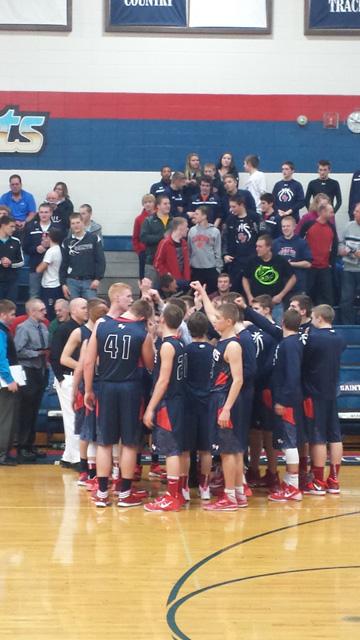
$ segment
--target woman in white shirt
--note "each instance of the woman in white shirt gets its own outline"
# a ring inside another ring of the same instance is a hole
[[[62,288],[60,284],[59,273],[60,267],[62,260],[61,244],[63,236],[59,229],[49,229],[50,246],[47,250],[42,261],[36,269],[37,273],[42,273],[41,288],[41,297],[47,308],[47,316],[50,321],[55,318],[54,306],[57,299],[63,298]]]

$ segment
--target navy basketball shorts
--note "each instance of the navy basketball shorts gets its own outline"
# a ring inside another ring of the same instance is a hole
[[[229,427],[223,428],[219,428],[218,419],[227,397],[227,393],[215,392],[210,394],[209,414],[210,434],[211,449],[214,455],[223,454],[233,454],[242,453],[247,449],[246,434],[241,424],[242,418],[242,404],[241,395],[239,395],[230,412],[230,422]]]
[[[193,394],[189,394],[185,406],[185,446],[187,451],[210,451],[211,447],[210,439],[209,420],[209,396],[197,397]]]
[[[141,383],[137,381],[117,382],[99,381],[97,420],[97,440],[98,444],[105,446],[121,443],[125,446],[140,446],[142,431],[140,417],[142,394]]]
[[[299,445],[299,438],[302,428],[302,418],[303,414],[301,404],[297,407],[285,407],[284,412],[282,416],[274,415],[273,447],[277,450],[283,450],[297,448]]]
[[[265,389],[256,389],[254,395],[251,429],[263,431],[272,432],[274,428],[274,418],[272,398],[271,390],[267,388]]]
[[[254,392],[254,388],[253,383],[244,385],[240,392],[241,400],[242,415],[241,422],[244,440],[246,443],[246,449],[248,446],[248,438],[252,415],[253,408]]]
[[[152,448],[153,452],[163,455],[166,457],[181,455],[185,449],[184,405],[184,400],[181,396],[168,399],[163,399],[159,404],[155,411],[154,420],[154,425],[152,443]]]
[[[341,430],[338,416],[336,398],[327,398],[309,397],[304,399],[304,413],[309,442],[311,444],[321,444],[342,442]]]

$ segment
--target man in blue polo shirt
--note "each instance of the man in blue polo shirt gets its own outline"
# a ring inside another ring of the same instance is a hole
[[[0,203],[9,207],[11,211],[11,216],[16,220],[16,227],[18,231],[22,230],[24,227],[26,222],[30,222],[36,215],[36,206],[34,198],[32,194],[22,189],[22,184],[21,177],[16,174],[10,176],[9,180],[10,190],[2,195],[0,199]]]

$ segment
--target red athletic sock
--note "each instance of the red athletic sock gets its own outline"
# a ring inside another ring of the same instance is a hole
[[[204,474],[200,474],[200,483],[199,481],[200,486],[205,487],[207,487],[209,483],[209,476]]]
[[[169,476],[167,476],[167,487],[169,494],[173,497],[177,497],[177,496],[179,492],[179,486],[180,484],[179,477]]]
[[[312,468],[312,472],[314,476],[315,480],[319,480],[319,481],[323,482],[324,478],[324,467],[320,467],[314,466]]]
[[[330,477],[335,480],[337,480],[339,475],[340,469],[340,464],[335,464],[337,465],[331,464],[330,465],[330,470],[329,477]]]
[[[305,457],[300,457],[299,462],[299,474],[302,475],[306,475],[308,468],[308,460],[307,456],[303,456]]]

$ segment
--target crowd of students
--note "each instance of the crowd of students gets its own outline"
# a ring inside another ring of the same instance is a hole
[[[234,290],[245,293],[249,303],[253,294],[247,285],[253,274],[261,288],[257,293],[270,293],[279,306],[275,313],[278,320],[288,304],[290,294],[307,293],[316,304],[340,305],[340,320],[349,325],[357,319],[353,302],[358,293],[360,268],[360,207],[356,200],[357,180],[352,183],[349,208],[350,221],[341,232],[339,242],[334,215],[342,203],[340,184],[329,176],[331,162],[321,159],[318,164],[319,177],[309,182],[305,196],[302,184],[294,178],[294,163],[286,160],[282,165],[282,180],[276,181],[271,193],[266,191],[266,177],[259,169],[258,156],[246,156],[243,166],[249,177],[242,190],[238,185],[238,172],[230,153],[224,153],[217,164],[208,163],[201,168],[199,155],[188,154],[184,172],[173,171],[167,166],[161,167],[161,181],[152,185],[142,200],[143,210],[135,219],[133,233],[133,246],[139,257],[139,277],[149,276],[161,288],[163,276],[174,275],[179,290],[185,292],[191,279],[199,279],[211,294],[215,290],[217,274],[222,270],[229,273]],[[268,249],[265,256],[257,243],[264,238]]]

